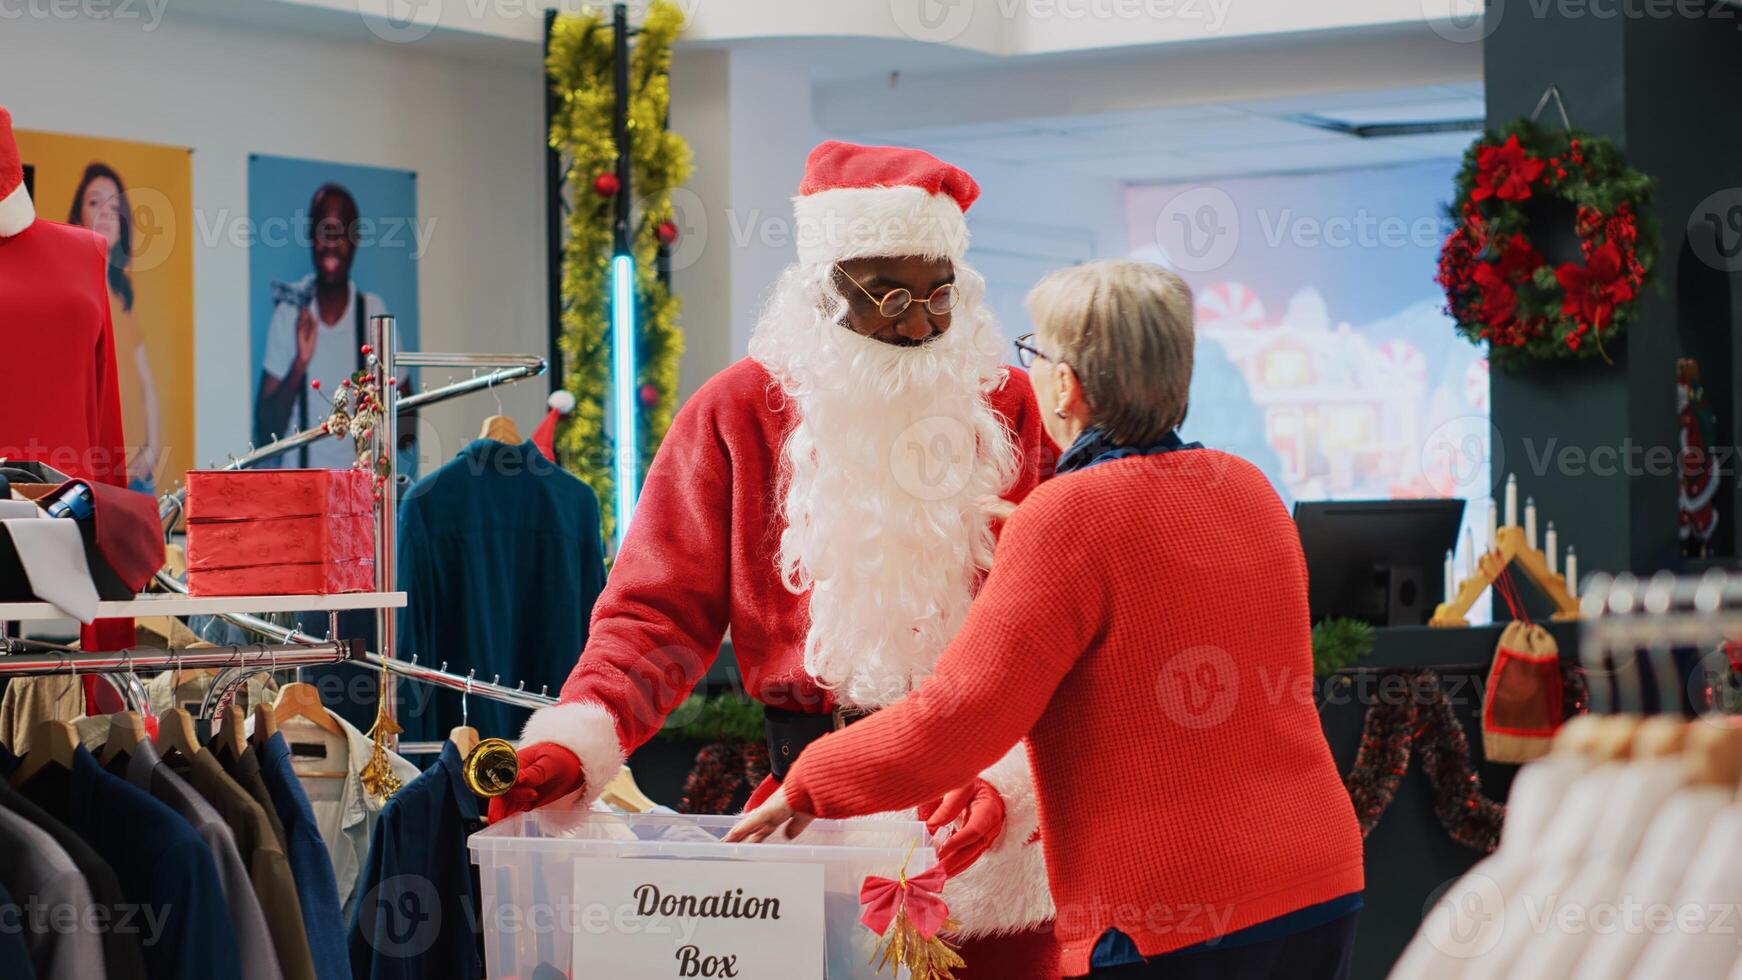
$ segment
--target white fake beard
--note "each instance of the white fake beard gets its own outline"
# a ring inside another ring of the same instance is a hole
[[[981,575],[990,566],[995,542],[981,500],[1003,494],[1015,479],[1019,452],[986,397],[1008,377],[1002,365],[1002,340],[991,313],[981,304],[985,281],[959,260],[954,265],[960,297],[948,331],[921,347],[900,347],[857,335],[843,323],[845,303],[833,283],[831,265],[788,267],[750,338],[750,355],[769,370],[799,415],[782,452],[780,570],[784,585],[796,594],[811,592],[804,661],[807,671],[845,706],[871,710],[897,701],[928,675],[966,616]]]

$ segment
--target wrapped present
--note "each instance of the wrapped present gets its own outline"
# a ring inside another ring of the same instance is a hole
[[[375,517],[372,481],[368,473],[356,469],[326,470],[307,469],[264,471],[190,471],[187,498],[187,558],[190,595],[326,594],[365,591],[374,588]]]

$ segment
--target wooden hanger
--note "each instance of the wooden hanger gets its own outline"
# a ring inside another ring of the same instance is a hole
[[[70,770],[74,756],[80,744],[76,731],[71,724],[64,721],[51,719],[38,722],[31,730],[30,748],[11,777],[10,784],[14,787],[22,786],[32,777],[50,764],[59,765]]]
[[[1680,716],[1654,715],[1643,720],[1634,731],[1630,756],[1635,759],[1660,759],[1680,755],[1686,746],[1689,733],[1690,723]]]
[[[1689,726],[1682,755],[1690,783],[1735,789],[1742,780],[1742,731],[1733,726],[1728,719],[1702,718]]]
[[[1596,734],[1600,729],[1603,716],[1587,714],[1581,714],[1566,721],[1554,735],[1551,752],[1557,755],[1589,756]]]
[[[601,798],[611,805],[632,813],[645,813],[654,809],[656,804],[643,793],[636,783],[629,766],[623,765],[601,794]]]
[[[159,719],[159,730],[155,743],[160,755],[167,757],[173,750],[190,759],[200,753],[201,749],[196,734],[192,715],[184,709],[177,707],[165,712]]]
[[[1622,762],[1631,759],[1634,737],[1645,718],[1640,715],[1624,714],[1601,716],[1599,726],[1592,740],[1591,757],[1598,762]]]
[[[474,728],[468,725],[453,727],[448,737],[448,741],[454,744],[462,759],[466,758],[477,746],[481,739],[479,732]]]
[[[515,422],[507,416],[498,414],[487,417],[484,421],[479,438],[495,440],[511,444],[518,444],[523,441]]]
[[[130,754],[135,751],[140,743],[146,740],[146,732],[142,717],[139,713],[131,711],[122,711],[109,716],[110,723],[107,736],[98,756],[99,763],[106,767],[119,755]]]
[[[244,716],[241,708],[233,703],[226,707],[223,716],[222,728],[216,733],[214,745],[220,745],[228,749],[232,758],[240,758],[247,745],[244,730]]]
[[[248,740],[258,749],[263,747],[277,731],[277,724],[271,707],[262,703],[255,706],[253,710],[253,728]]]
[[[294,718],[304,719],[325,731],[336,736],[344,737],[343,730],[336,719],[322,704],[318,689],[310,684],[302,682],[292,682],[281,687],[273,707],[273,720],[281,728],[287,720]]]

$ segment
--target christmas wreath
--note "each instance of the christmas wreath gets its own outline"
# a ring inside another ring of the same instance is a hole
[[[1459,332],[1473,343],[1488,341],[1491,362],[1505,366],[1532,360],[1600,354],[1637,315],[1640,294],[1650,278],[1658,243],[1649,205],[1655,181],[1625,165],[1613,142],[1572,129],[1549,131],[1522,119],[1485,135],[1466,151],[1450,216],[1455,226],[1442,247],[1437,278]],[[1559,201],[1571,207],[1582,260],[1551,264],[1532,242],[1530,231],[1532,202]]]

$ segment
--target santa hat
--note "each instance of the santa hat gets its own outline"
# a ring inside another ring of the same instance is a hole
[[[0,107],[0,238],[19,234],[35,221],[35,212],[28,193],[24,186],[24,176],[19,152],[13,135],[11,117],[5,107]]]
[[[818,264],[870,256],[920,256],[958,260],[966,253],[968,241],[965,213],[979,195],[978,185],[967,172],[917,149],[860,145],[828,140],[811,151],[795,203],[797,257],[805,264]]]
[[[574,395],[567,390],[559,389],[551,394],[547,400],[549,410],[533,434],[532,441],[546,458],[555,463],[554,441],[557,425],[561,417],[573,411],[576,403]]]

